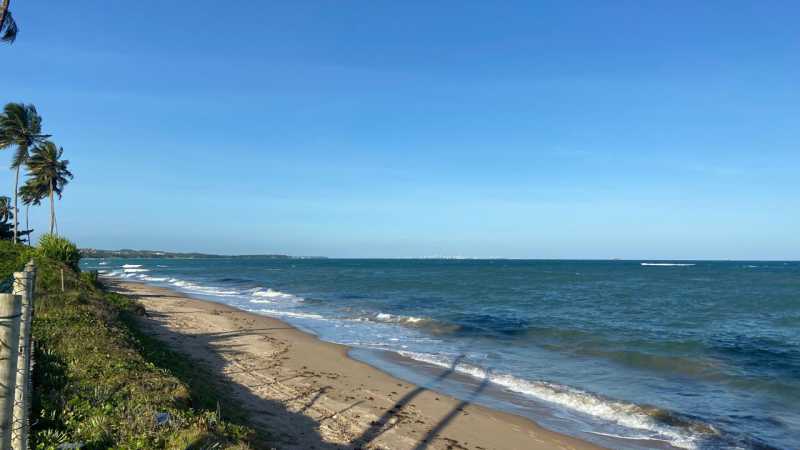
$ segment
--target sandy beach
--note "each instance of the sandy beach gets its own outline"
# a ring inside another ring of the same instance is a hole
[[[105,278],[103,282],[110,290],[133,297],[145,307],[147,313],[141,320],[142,329],[161,340],[175,350],[189,355],[231,385],[235,396],[255,426],[275,436],[277,449],[473,449],[477,450],[500,449],[532,450],[543,449],[597,449],[592,444],[544,429],[527,419],[493,410],[410,384],[347,356],[348,347],[321,341],[276,319],[246,312],[217,303],[191,298],[177,292],[140,283]],[[444,378],[451,375],[451,371],[441,370],[432,377]]]

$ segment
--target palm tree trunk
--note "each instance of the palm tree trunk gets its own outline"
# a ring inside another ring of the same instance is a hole
[[[1,5],[0,3],[0,27],[4,22],[5,18],[10,5],[10,0],[3,0]]]
[[[54,230],[55,219],[54,198],[53,186],[53,182],[51,179],[50,184],[50,188],[49,193],[51,210],[50,227],[50,234],[53,234]]]
[[[29,224],[29,210],[30,204],[27,204],[26,207],[25,215],[26,225],[26,231],[30,231]],[[29,232],[26,236],[26,240],[28,245],[30,246],[30,234]]]
[[[19,178],[20,166],[17,166],[16,171],[15,185],[14,192],[14,207],[13,230],[13,241],[16,245],[18,234],[18,186]]]

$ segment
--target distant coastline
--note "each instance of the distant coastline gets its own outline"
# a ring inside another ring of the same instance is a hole
[[[452,260],[475,261],[537,261],[586,262],[601,261],[626,263],[627,262],[638,262],[645,266],[675,265],[679,266],[707,262],[782,262],[787,263],[800,261],[800,259],[757,259],[719,258],[665,258],[661,257],[651,258],[557,258],[515,257],[480,257],[458,256],[437,256],[385,257],[339,257],[317,256],[297,256],[282,254],[218,254],[194,252],[175,252],[155,250],[143,250],[127,249],[111,250],[88,248],[81,248],[80,252],[82,258],[139,258],[146,259],[150,258],[189,259],[285,259],[312,260],[335,259],[370,260],[440,260],[447,261]]]
[[[327,259],[326,257],[318,256],[295,256],[280,254],[228,255],[211,254],[192,252],[173,252],[153,250],[139,250],[129,249],[107,250],[88,248],[84,248],[79,250],[82,258],[161,258],[184,259],[208,259],[229,258],[244,259],[257,258],[262,259],[266,258],[271,259]]]

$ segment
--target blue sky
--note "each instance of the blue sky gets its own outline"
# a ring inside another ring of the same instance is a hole
[[[11,5],[22,32],[14,46],[1,46],[0,101],[34,102],[43,115],[45,127],[64,148],[76,178],[57,207],[61,231],[83,246],[217,252],[376,257],[451,256],[554,258],[800,258],[800,2],[559,1],[547,2],[380,1],[204,2],[13,1]],[[35,228],[46,229],[47,210],[33,211]],[[0,186],[12,191],[12,172],[1,171]]]

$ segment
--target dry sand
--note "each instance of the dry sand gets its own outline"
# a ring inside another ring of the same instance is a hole
[[[281,449],[443,449],[515,449],[519,450],[558,449],[598,449],[594,445],[544,429],[527,419],[466,402],[400,380],[347,356],[348,347],[324,342],[275,319],[246,312],[220,304],[191,298],[164,288],[106,278],[104,282],[111,290],[134,297],[145,307],[147,314],[141,321],[143,330],[158,338],[174,349],[205,365],[233,388],[233,394],[248,414],[254,427],[259,427],[276,437],[275,447]],[[446,378],[451,372],[443,370],[437,376]]]

